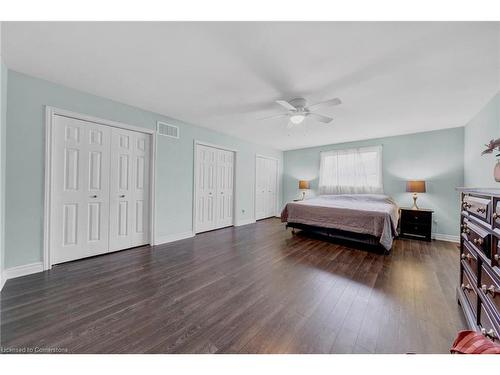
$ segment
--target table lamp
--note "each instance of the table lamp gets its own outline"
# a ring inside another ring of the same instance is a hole
[[[414,201],[412,209],[417,210],[420,208],[417,205],[417,193],[425,193],[426,191],[426,184],[424,180],[410,180],[406,182],[406,192],[410,192],[414,193],[413,196],[413,201]]]

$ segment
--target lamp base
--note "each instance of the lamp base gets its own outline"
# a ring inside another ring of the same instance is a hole
[[[302,200],[306,199],[305,198],[305,191],[302,191]]]
[[[415,210],[419,210],[419,208],[417,204],[417,198],[418,198],[416,193],[414,193],[413,196],[413,204],[412,209]]]

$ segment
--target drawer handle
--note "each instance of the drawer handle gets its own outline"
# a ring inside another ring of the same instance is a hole
[[[488,337],[493,340],[497,339],[497,337],[495,331],[492,329],[488,330],[488,332],[485,328],[481,328],[481,334],[486,337]]]
[[[467,228],[467,224],[466,223],[462,223],[464,224],[461,224],[461,228],[466,229]]]
[[[482,246],[484,242],[483,239],[473,239],[474,244],[481,246]]]
[[[465,202],[463,202],[463,208],[467,209],[472,207],[473,206],[469,203]]]
[[[496,213],[497,212],[493,213],[492,217],[494,221],[495,220],[498,218],[498,214]]]
[[[500,261],[500,255],[499,254],[495,254],[494,257],[494,258],[496,261]]]
[[[461,255],[461,259],[464,260],[466,260],[470,262],[472,258],[473,257],[469,254],[466,254],[462,253]]]
[[[494,285],[490,285],[490,287],[487,287],[487,285],[483,284],[481,288],[482,290],[486,295],[491,294],[492,298],[495,298],[496,294],[498,293],[495,286]]]
[[[470,284],[465,285],[465,284],[462,283],[461,286],[462,290],[470,292],[471,290],[472,292],[472,289],[470,285]]]
[[[467,228],[463,230],[463,233],[470,234],[470,229]]]
[[[486,212],[486,208],[482,207],[479,207],[475,210],[479,213],[484,213]]]

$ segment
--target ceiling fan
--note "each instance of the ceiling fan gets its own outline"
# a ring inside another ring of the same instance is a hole
[[[311,105],[308,106],[306,100],[303,98],[296,98],[289,101],[281,100],[276,100],[276,103],[288,110],[288,112],[263,118],[260,120],[274,119],[272,118],[288,117],[292,125],[297,125],[303,122],[307,116],[323,123],[330,123],[333,119],[329,117],[313,112],[314,109],[324,106],[334,106],[342,103],[339,98],[335,98]]]

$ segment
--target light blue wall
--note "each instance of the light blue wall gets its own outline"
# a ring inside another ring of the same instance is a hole
[[[284,152],[284,174],[283,179],[284,203],[299,196],[298,179],[311,180],[311,194],[315,194],[318,184],[320,157],[320,151],[377,145],[383,145],[383,180],[385,193],[391,196],[402,206],[411,206],[412,202],[411,194],[405,192],[405,180],[410,179],[423,179],[427,181],[427,193],[419,195],[419,205],[424,208],[430,208],[435,210],[433,228],[434,233],[450,235],[458,235],[459,221],[459,197],[454,188],[463,185],[463,147],[464,137],[463,128],[450,129],[407,135],[383,138],[288,151]]]
[[[44,175],[44,106],[48,105],[76,112],[147,128],[154,129],[158,120],[180,125],[180,139],[176,140],[165,137],[158,137],[157,151],[156,190],[156,237],[160,238],[170,235],[192,231],[193,161],[193,140],[198,140],[238,150],[236,174],[236,222],[252,220],[254,216],[255,153],[262,154],[280,159],[281,166],[283,152],[250,143],[200,127],[181,122],[161,115],[75,90],[9,70],[8,77],[6,196],[6,249],[5,266],[10,267],[37,262],[42,260]]]
[[[500,91],[487,104],[473,119],[466,124],[464,135],[464,183],[466,187],[490,187],[500,188],[500,183],[495,182],[493,175],[493,171],[496,161],[496,155],[498,152],[482,156],[481,152],[485,149],[484,145],[492,139],[500,138]]]

